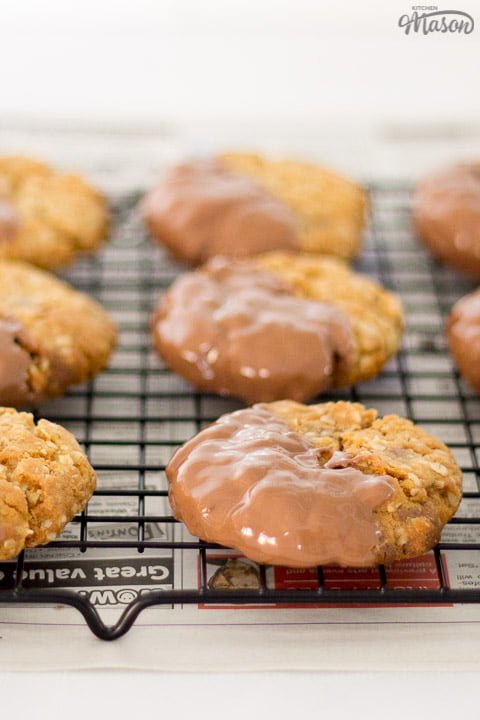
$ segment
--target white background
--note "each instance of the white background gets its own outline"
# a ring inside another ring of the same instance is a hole
[[[454,674],[438,673],[400,673],[396,674],[354,673],[342,675],[331,673],[285,673],[202,675],[144,673],[130,674],[99,671],[95,673],[6,675],[0,677],[2,696],[2,716],[15,716],[22,720],[33,718],[37,720],[134,720],[138,718],[171,720],[311,720],[418,720],[425,718],[448,720],[478,717],[478,675],[471,673]]]
[[[410,11],[410,3],[394,1],[340,2],[332,0],[193,0],[83,0],[78,4],[62,0],[3,0],[1,14],[2,105],[4,113],[29,113],[44,117],[111,118],[195,123],[200,116],[215,120],[295,120],[300,116],[313,120],[359,118],[376,122],[413,120],[478,121],[479,100],[475,91],[478,74],[478,31],[468,35],[405,35],[397,26],[399,15]],[[462,10],[478,11],[478,2],[459,0]]]
[[[187,152],[236,145],[311,156],[361,176],[412,177],[448,159],[480,153],[480,95],[478,91],[480,19],[478,0],[458,0],[457,8],[477,15],[477,27],[471,35],[406,35],[397,25],[400,15],[411,12],[410,4],[401,0],[367,0],[362,2],[330,0],[41,0],[2,0],[0,7],[0,123],[14,124],[26,118],[62,124],[102,124],[108,128],[135,125],[151,132],[169,130],[174,145]]]
[[[478,80],[480,29],[479,3],[468,0],[456,0],[447,6],[473,13],[478,27],[472,35],[405,36],[397,26],[399,15],[411,12],[408,2],[387,1],[343,2],[309,0],[149,0],[78,0],[1,0],[0,5],[0,150],[23,150],[5,129],[55,124],[62,129],[79,125],[112,130],[134,127],[148,134],[160,134],[177,154],[234,145],[311,156],[363,177],[413,177],[448,159],[480,155],[480,97]],[[411,676],[272,674],[263,676],[168,676],[80,673],[68,675],[0,676],[1,712],[12,711],[19,717],[79,717],[86,701],[87,717],[103,716],[132,718],[143,710],[158,716],[174,705],[194,717],[272,717],[274,707],[278,717],[328,714],[332,717],[420,717],[424,703],[430,716],[445,718],[457,703],[468,704],[479,680],[470,676]],[[125,152],[136,156],[126,141]]]

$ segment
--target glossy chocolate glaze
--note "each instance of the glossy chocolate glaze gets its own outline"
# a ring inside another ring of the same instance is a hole
[[[330,305],[295,297],[292,288],[272,275],[258,270],[247,261],[232,262],[217,257],[200,270],[182,275],[163,296],[153,319],[153,336],[158,351],[172,369],[203,390],[239,397],[248,402],[267,401],[287,397],[300,401],[314,396],[330,387],[336,362],[347,369],[353,361],[353,336],[349,320],[344,313]]]
[[[19,220],[18,215],[14,207],[7,199],[0,197],[0,243],[12,240],[17,232],[19,225]]]
[[[454,305],[447,322],[447,334],[450,348],[465,379],[480,393],[480,288],[462,298]]]
[[[242,257],[277,249],[299,249],[297,223],[291,211],[279,200],[250,178],[234,173],[215,161],[200,160],[174,167],[166,172],[162,180],[145,198],[142,204],[142,213],[153,234],[177,256],[193,264],[200,264],[216,254],[233,257]]]
[[[23,327],[15,319],[3,318],[0,322],[0,405],[17,407],[26,405],[35,397],[28,386],[28,375],[32,360],[31,355],[22,345],[21,340],[25,334]]]
[[[175,517],[183,521],[191,533],[206,541],[219,543],[236,549],[255,561],[293,567],[312,567],[319,564],[334,563],[347,566],[372,566],[376,561],[375,549],[382,545],[383,536],[374,512],[393,495],[398,486],[397,480],[385,475],[366,475],[355,467],[355,457],[338,451],[324,465],[318,450],[303,436],[291,430],[287,422],[273,414],[266,405],[256,405],[225,416],[201,432],[176,452],[166,470],[170,487],[169,496]]]
[[[447,263],[473,277],[480,277],[480,164],[460,164],[428,177],[418,186],[415,196],[413,212],[414,223],[421,237],[435,255]]]

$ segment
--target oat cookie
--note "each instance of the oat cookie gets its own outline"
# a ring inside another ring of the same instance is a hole
[[[437,258],[468,275],[480,279],[480,162],[455,165],[433,174],[422,181],[416,189],[413,208],[413,220],[420,237],[424,243]]]
[[[261,404],[223,416],[180,448],[167,466],[169,497],[175,517],[184,522],[191,533],[206,541],[232,547],[256,562],[294,567],[311,567],[322,564],[337,564],[354,567],[367,567],[418,556],[428,551],[438,542],[442,528],[457,510],[462,495],[462,476],[450,450],[440,441],[406,419],[393,415],[378,418],[376,411],[357,403],[339,402],[307,406],[288,400]]]
[[[331,170],[311,163],[294,160],[272,160],[257,154],[232,153],[224,154],[218,159],[230,169],[253,178],[277,197],[293,212],[299,227],[299,247],[300,251],[324,254],[331,254],[348,260],[358,255],[361,245],[361,234],[364,227],[367,205],[366,194],[360,186]]]
[[[334,386],[350,384],[373,377],[399,348],[403,327],[403,315],[400,300],[368,278],[353,272],[341,260],[286,253],[270,253],[246,260],[213,259],[199,270],[182,275],[161,298],[153,318],[153,337],[156,348],[169,367],[203,390],[241,398],[248,402],[269,401],[287,397],[297,400],[308,399]]]
[[[20,262],[5,260],[0,260],[0,404],[20,407],[37,405],[46,399],[63,393],[71,384],[83,382],[97,374],[106,364],[116,342],[116,330],[115,325],[100,305],[82,293],[75,290],[46,272]]]
[[[270,161],[255,155],[228,154],[215,159],[194,161],[171,168],[165,172],[158,185],[146,195],[141,205],[142,213],[153,235],[177,257],[192,264],[200,264],[217,254],[232,257],[246,257],[273,250],[293,250],[351,258],[358,253],[366,206],[365,194],[359,187],[332,172],[311,164],[291,161]]]
[[[62,531],[64,527],[77,513],[81,512],[94,491],[96,483],[95,473],[73,435],[62,427],[43,419],[36,424],[31,413],[19,413],[11,408],[0,408],[0,560],[6,560],[16,556],[25,548],[49,543]]]
[[[256,259],[259,268],[265,270],[293,286],[297,296],[324,303],[331,303],[348,317],[354,338],[354,359],[349,367],[340,364],[334,376],[334,386],[341,386],[367,380],[377,375],[385,363],[398,352],[404,330],[404,316],[401,302],[397,295],[389,291],[368,277],[353,271],[344,263],[333,258],[320,258],[307,255],[294,255],[282,252],[265,254]]]
[[[109,220],[106,200],[79,176],[61,174],[44,164],[28,158],[18,157],[0,157],[0,257],[23,260],[48,269],[54,269],[70,263],[77,254],[95,250],[107,237]]]
[[[463,297],[453,306],[447,321],[447,336],[450,349],[457,363],[463,377],[480,393],[480,288]]]

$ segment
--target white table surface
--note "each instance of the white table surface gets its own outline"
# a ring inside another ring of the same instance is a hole
[[[38,720],[72,720],[105,718],[119,720],[144,717],[169,718],[175,713],[180,720],[192,719],[264,720],[289,718],[341,720],[355,718],[373,720],[416,720],[424,717],[439,720],[479,716],[478,701],[478,674],[470,673],[359,673],[355,674],[317,673],[187,674],[85,672],[81,673],[21,674],[16,673],[0,675],[1,717],[34,718]]]

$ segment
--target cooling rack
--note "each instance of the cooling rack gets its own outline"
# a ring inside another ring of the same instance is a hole
[[[473,288],[469,282],[435,262],[416,242],[410,227],[410,188],[392,184],[370,185],[372,215],[364,250],[357,267],[400,294],[406,307],[408,325],[402,350],[374,381],[328,394],[321,399],[351,399],[377,408],[380,413],[396,413],[410,418],[448,443],[463,470],[465,491],[460,511],[447,527],[428,561],[435,579],[418,584],[399,581],[399,572],[380,566],[373,575],[359,573],[356,583],[342,584],[331,567],[312,570],[302,580],[271,584],[271,568],[259,567],[253,588],[223,589],[212,582],[212,571],[229,557],[228,551],[192,538],[170,514],[163,468],[178,445],[220,415],[239,407],[236,402],[198,393],[164,367],[150,348],[148,318],[159,292],[181,271],[144,234],[135,209],[138,197],[133,194],[114,201],[115,231],[111,244],[98,256],[80,261],[64,277],[78,288],[96,297],[118,319],[122,339],[109,369],[88,385],[77,387],[66,396],[39,409],[37,414],[63,424],[78,436],[97,471],[100,485],[88,508],[69,525],[63,535],[47,547],[24,553],[14,562],[0,564],[0,603],[66,604],[77,609],[96,636],[110,641],[126,633],[146,607],[196,604],[204,607],[240,605],[314,606],[345,605],[480,603],[480,578],[468,576],[469,560],[480,557],[480,399],[462,382],[448,354],[443,333],[444,318],[455,299]],[[106,584],[124,609],[117,622],[107,625],[95,604]],[[192,587],[172,577],[174,570],[189,557],[198,570]],[[85,563],[94,556],[95,573],[89,577],[68,559],[74,556]],[[129,555],[128,568],[120,567],[116,557]],[[136,589],[124,586],[134,574]],[[54,570],[59,557],[63,560],[60,575]],[[163,585],[151,587],[162,575]],[[451,568],[468,568],[453,575]]]

